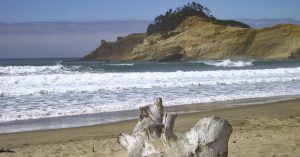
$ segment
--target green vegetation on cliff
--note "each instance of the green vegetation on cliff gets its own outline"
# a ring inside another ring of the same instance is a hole
[[[188,17],[193,16],[197,16],[201,18],[205,21],[208,21],[218,25],[235,26],[235,27],[250,28],[249,26],[241,22],[232,20],[222,20],[216,19],[213,15],[209,14],[212,12],[206,7],[205,7],[198,3],[194,2],[190,3],[188,3],[182,7],[179,7],[174,10],[170,9],[164,14],[158,15],[160,16],[155,17],[154,23],[150,24],[147,29],[147,34],[149,35],[157,33],[164,33],[172,30],[179,26],[182,22],[182,21]]]

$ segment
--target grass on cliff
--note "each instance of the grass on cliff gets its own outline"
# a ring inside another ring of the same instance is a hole
[[[212,15],[210,14],[211,12],[208,8],[203,6],[200,4],[195,2],[191,2],[181,7],[179,7],[174,10],[170,9],[164,14],[158,15],[160,16],[155,17],[154,23],[150,24],[147,29],[147,35],[149,35],[157,33],[165,33],[174,29],[178,26],[179,26],[182,21],[186,18],[190,16],[197,16],[202,18],[203,20],[211,22],[218,25],[235,26],[235,27],[250,28],[249,26],[241,22],[233,20],[220,20],[216,18]]]

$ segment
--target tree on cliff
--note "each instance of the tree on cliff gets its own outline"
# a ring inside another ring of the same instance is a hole
[[[201,4],[194,2],[190,2],[192,3],[188,3],[182,7],[179,7],[174,10],[170,9],[164,14],[158,15],[160,16],[155,17],[154,23],[150,24],[147,29],[147,34],[150,35],[156,33],[162,33],[170,31],[174,29],[186,18],[190,16],[198,16],[202,18],[204,20],[209,21],[215,24],[231,26],[243,27],[244,28],[249,28],[249,26],[243,23],[237,21],[231,20],[220,20],[216,19],[213,15],[210,14],[211,12],[208,8],[201,5]]]

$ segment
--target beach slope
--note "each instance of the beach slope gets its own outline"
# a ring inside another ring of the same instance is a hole
[[[229,145],[229,157],[245,156],[249,157],[282,156],[289,156],[294,157],[299,156],[300,152],[300,99],[297,100],[290,100],[278,102],[239,107],[227,109],[222,109],[213,111],[185,114],[179,115],[175,124],[175,134],[180,136],[195,124],[200,118],[214,115],[222,117],[230,121],[233,127],[233,132],[230,138]],[[132,120],[116,123],[92,126],[53,130],[25,132],[21,133],[0,134],[0,149],[8,148],[16,152],[12,153],[0,153],[0,157],[27,157],[32,156],[36,157],[45,156],[77,156],[122,157],[126,156],[126,152],[117,142],[116,137],[122,132],[131,133],[133,128],[137,120]]]

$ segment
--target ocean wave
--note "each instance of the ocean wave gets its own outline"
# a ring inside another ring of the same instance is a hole
[[[105,65],[114,66],[118,66],[116,67],[121,66],[133,66],[136,64],[134,63],[110,63],[112,64],[107,64]]]
[[[112,100],[108,103],[99,103],[99,99],[89,100],[91,103],[76,101],[68,101],[61,104],[56,104],[45,106],[41,104],[37,106],[27,106],[23,105],[19,106],[15,109],[8,112],[0,112],[0,122],[6,122],[20,120],[38,119],[43,118],[48,118],[79,115],[109,112],[123,111],[126,110],[133,110],[145,105],[152,101],[152,97],[150,98],[146,98],[142,101],[133,96],[132,99],[120,102],[121,101]],[[185,104],[203,103],[207,103],[219,101],[240,100],[244,99],[261,98],[286,96],[290,94],[287,92],[278,93],[277,91],[269,92],[259,92],[259,91],[251,94],[247,93],[241,94],[231,93],[221,94],[213,96],[202,97],[197,95],[187,95],[184,97],[170,97],[164,100],[164,106],[173,106]],[[299,95],[300,91],[292,93],[295,95]]]
[[[0,122],[66,116],[137,109],[141,106],[153,101],[152,99],[158,96],[165,98],[164,104],[168,106],[193,103],[200,103],[241,99],[278,96],[291,95],[300,94],[300,70],[299,63],[295,64],[290,62],[282,64],[275,62],[248,61],[228,60],[220,61],[201,61],[189,63],[155,63],[151,62],[147,63],[117,63],[111,62],[89,63],[55,62],[57,65],[45,66],[0,66]],[[248,68],[225,68],[228,67],[244,67]],[[247,66],[254,66],[249,69]]]
[[[81,66],[74,66],[66,67],[60,64],[56,64],[58,65],[46,66],[0,66],[0,75],[19,75],[30,74],[43,74],[60,73],[68,73],[76,70],[81,68]]]
[[[27,95],[42,95],[72,93],[86,93],[84,92],[94,93],[102,90],[113,91],[139,89],[144,89],[163,88],[161,89],[193,86],[210,85],[239,85],[248,84],[271,83],[275,83],[295,81],[300,81],[300,67],[295,68],[262,69],[250,70],[229,70],[207,71],[188,71],[166,72],[142,72],[120,73],[90,73],[86,72],[82,73],[77,72],[75,73],[70,73],[34,75],[5,75],[0,77],[0,96],[3,97]]]
[[[226,60],[212,61],[201,61],[199,62],[207,65],[210,65],[218,67],[244,67],[253,66],[253,62],[251,61],[246,61],[236,60],[236,61],[228,59],[224,59]]]

